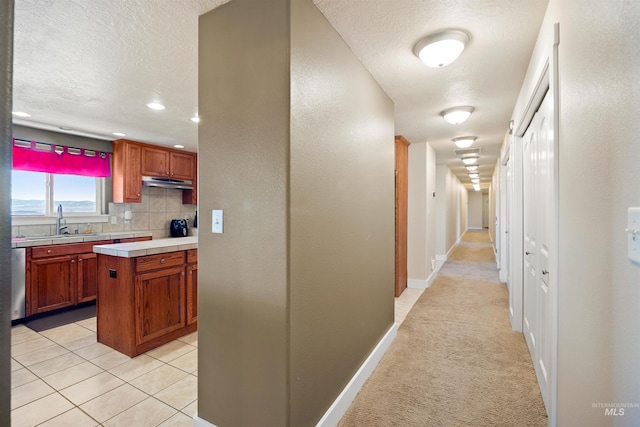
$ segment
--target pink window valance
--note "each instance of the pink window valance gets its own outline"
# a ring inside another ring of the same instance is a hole
[[[110,159],[111,153],[32,141],[13,139],[12,162],[13,169],[27,171],[99,177],[111,177]]]

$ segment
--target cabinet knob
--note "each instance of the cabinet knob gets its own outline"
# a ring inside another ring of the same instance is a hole
[[[76,261],[74,260],[69,261],[72,263],[73,263]]]
[[[162,264],[163,264],[167,261],[165,259],[161,259],[160,262]]]
[[[47,253],[51,253],[52,252],[49,248],[49,250],[47,250]]]
[[[184,276],[185,275],[184,270],[182,273],[181,271],[181,276]]]
[[[193,270],[190,270],[189,273],[191,276],[193,274]]]
[[[82,259],[79,259],[78,262],[82,262]]]

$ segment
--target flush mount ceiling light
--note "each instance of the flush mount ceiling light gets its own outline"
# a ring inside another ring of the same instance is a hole
[[[19,117],[28,117],[32,116],[28,113],[19,111],[16,111],[12,112],[12,115]]]
[[[146,104],[148,108],[155,110],[163,110],[167,107],[159,103],[154,102]]]
[[[470,180],[472,181],[471,182],[475,184],[479,184],[480,181],[479,178],[474,178]]]
[[[418,41],[414,47],[414,54],[417,56],[427,65],[434,68],[440,68],[448,65],[456,60],[461,54],[469,40],[469,35],[465,32],[458,30],[449,30],[432,34]]]
[[[116,136],[122,137],[126,136],[126,134],[121,132],[113,132],[112,134]]]
[[[199,116],[195,116],[191,118],[191,121],[197,123],[201,122],[200,121],[200,120]]]
[[[478,157],[466,157],[461,159],[465,165],[468,165],[476,163],[478,161]]]
[[[473,184],[473,189],[477,192],[479,192],[481,189],[479,184]]]
[[[471,146],[475,141],[478,138],[474,136],[468,136],[464,137],[460,137],[454,138],[452,140],[458,148],[467,148]]]
[[[180,149],[185,148],[184,145],[177,144],[172,146],[175,148]]]
[[[470,166],[466,166],[466,169],[469,171],[474,171],[478,169],[478,166],[477,165],[474,165]]]
[[[475,178],[479,178],[479,173],[469,173],[469,177],[475,179]]]
[[[463,106],[459,107],[456,107],[445,110],[440,113],[443,118],[450,124],[458,124],[462,123],[467,120],[473,111],[473,107],[467,106]]]

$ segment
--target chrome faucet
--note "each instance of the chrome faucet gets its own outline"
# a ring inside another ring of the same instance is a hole
[[[64,220],[63,213],[62,205],[60,203],[57,208],[57,214],[56,225],[57,233],[58,235],[63,234],[64,234],[62,231],[67,229],[66,220]],[[62,221],[64,221],[66,225],[62,225]]]

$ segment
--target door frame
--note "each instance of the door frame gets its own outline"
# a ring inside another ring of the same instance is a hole
[[[554,136],[553,153],[553,170],[554,178],[550,202],[552,206],[549,226],[552,232],[550,242],[552,255],[549,259],[550,317],[551,329],[549,338],[551,351],[549,381],[550,385],[548,414],[549,418],[549,426],[557,426],[558,332],[558,264],[559,184],[559,145],[560,141],[558,48],[559,42],[559,24],[555,22],[553,30],[553,42],[550,52],[537,76],[536,84],[520,117],[515,117],[516,124],[510,143],[510,148],[503,159],[503,165],[512,156],[513,187],[512,202],[511,243],[510,251],[511,267],[511,277],[513,281],[510,285],[511,292],[509,297],[513,299],[513,307],[521,309],[518,317],[515,308],[512,320],[513,330],[522,331],[522,318],[524,263],[523,235],[524,231],[523,216],[523,154],[522,150],[523,136],[547,91],[552,98]]]

